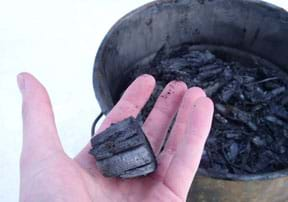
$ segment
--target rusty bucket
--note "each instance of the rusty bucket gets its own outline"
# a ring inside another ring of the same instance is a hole
[[[258,0],[163,0],[153,2],[136,9],[119,20],[106,35],[98,51],[95,62],[93,77],[94,90],[102,111],[107,114],[118,100],[122,92],[129,84],[126,73],[133,69],[139,61],[153,55],[162,47],[173,47],[188,43],[200,47],[210,48],[222,51],[235,52],[237,57],[245,54],[250,56],[248,60],[260,58],[279,67],[288,73],[288,14],[285,10],[271,4]],[[199,169],[196,178],[191,187],[187,201],[218,202],[242,201],[247,202],[279,202],[288,201],[288,168],[286,170],[256,175],[224,175],[212,174],[203,170]]]

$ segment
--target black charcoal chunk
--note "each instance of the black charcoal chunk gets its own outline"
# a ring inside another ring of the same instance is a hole
[[[224,70],[220,67],[220,68],[213,69],[208,71],[202,72],[199,73],[197,77],[197,79],[202,80],[207,79],[211,79],[209,78],[214,77],[216,76]]]
[[[247,125],[248,127],[254,131],[257,131],[257,126],[253,121],[252,114],[249,113],[241,110],[235,107],[232,110],[233,119],[243,123]]]
[[[244,92],[245,97],[249,100],[254,104],[257,104],[263,102],[268,99],[270,99],[271,96],[267,95],[263,89],[257,86],[256,87],[252,85],[253,86],[246,86],[246,88]]]
[[[216,92],[217,94],[217,91],[221,88],[221,84],[218,82],[215,83],[207,87],[205,90],[207,96],[211,96],[215,94]]]
[[[233,131],[225,131],[226,137],[228,139],[237,139],[241,138],[241,133],[240,133],[236,131],[237,132]]]
[[[283,134],[285,138],[288,138],[288,130],[284,129],[283,130]]]
[[[234,160],[238,154],[239,150],[239,148],[238,144],[234,143],[230,145],[228,153],[229,160]]]
[[[260,147],[265,145],[265,141],[263,140],[258,136],[257,136],[253,138],[252,141],[254,144],[255,145]]]
[[[270,122],[279,126],[283,126],[286,125],[283,121],[274,116],[266,116],[265,119],[266,120]]]
[[[225,106],[221,104],[217,103],[216,105],[215,103],[215,107],[217,111],[221,114],[225,116],[226,115],[231,111]]]
[[[288,110],[285,109],[285,107],[277,105],[274,105],[270,107],[270,111],[278,117],[284,120],[288,120]]]
[[[224,79],[227,81],[230,81],[233,77],[233,71],[232,70],[229,66],[225,68],[223,72]]]
[[[220,94],[220,100],[224,102],[225,103],[227,103],[234,94],[237,93],[237,90],[239,86],[239,83],[235,80],[233,81],[223,88]]]
[[[278,88],[272,90],[272,91],[268,93],[266,100],[268,100],[272,99],[285,92],[286,91],[286,87],[283,86]]]
[[[208,51],[203,52],[197,51],[192,51],[183,56],[187,61],[191,63],[191,65],[195,67],[200,66],[202,66],[211,63],[215,61],[215,56]]]
[[[214,117],[215,117],[216,120],[223,124],[227,124],[228,122],[228,120],[224,118],[221,114],[217,113],[216,113]]]
[[[97,135],[92,138],[91,141],[92,148],[89,152],[96,158],[96,164],[104,176],[111,177],[130,178],[147,175],[155,171],[157,167],[156,159],[151,147],[141,127],[135,118],[130,117],[116,124],[112,124],[109,128]]]
[[[217,64],[208,64],[210,65],[206,65],[199,68],[199,72],[204,72],[216,69],[220,66]]]
[[[245,75],[243,76],[237,76],[239,77],[235,76],[235,78],[240,82],[238,83],[245,84],[246,84],[254,81],[256,79],[254,77]]]
[[[286,95],[282,98],[281,103],[283,105],[288,105],[288,94]]]

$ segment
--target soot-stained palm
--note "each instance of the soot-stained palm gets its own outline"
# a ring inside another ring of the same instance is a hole
[[[163,91],[143,126],[145,132],[157,157],[159,165],[156,172],[148,176],[127,180],[103,177],[97,169],[94,158],[88,152],[92,146],[88,144],[73,160],[65,154],[59,139],[49,98],[45,89],[31,74],[21,72],[18,76],[18,83],[23,99],[23,143],[20,166],[20,201],[78,201],[100,201],[104,202],[137,201],[184,201],[199,164],[204,145],[211,126],[213,110],[213,103],[200,88],[195,87],[190,89],[182,82],[176,81],[170,82]],[[127,89],[120,100],[106,117],[98,132],[103,131],[113,123],[118,122],[130,116],[136,117],[150,96],[155,85],[155,79],[149,75],[141,75]],[[160,154],[160,149],[172,120],[177,112],[177,118],[164,150]]]

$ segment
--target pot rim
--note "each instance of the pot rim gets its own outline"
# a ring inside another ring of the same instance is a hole
[[[201,168],[199,168],[197,172],[197,175],[211,178],[224,180],[231,181],[248,181],[271,180],[288,176],[288,169],[284,169],[279,171],[277,171],[261,174],[247,174],[243,175],[237,174],[223,174],[208,172]]]

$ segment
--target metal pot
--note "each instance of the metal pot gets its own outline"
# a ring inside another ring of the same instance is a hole
[[[258,60],[277,66],[288,72],[288,14],[285,10],[271,4],[258,0],[164,0],[152,2],[133,11],[118,21],[107,34],[103,41],[97,54],[94,67],[93,80],[94,88],[97,99],[103,112],[107,114],[118,100],[122,92],[130,84],[126,74],[133,69],[138,62],[154,54],[162,47],[174,47],[186,43],[193,44],[197,48],[203,48],[229,54],[246,62]],[[288,201],[288,170],[258,175],[220,175],[207,173],[203,170],[199,170],[190,190],[187,201],[204,201],[242,201],[265,202]]]

